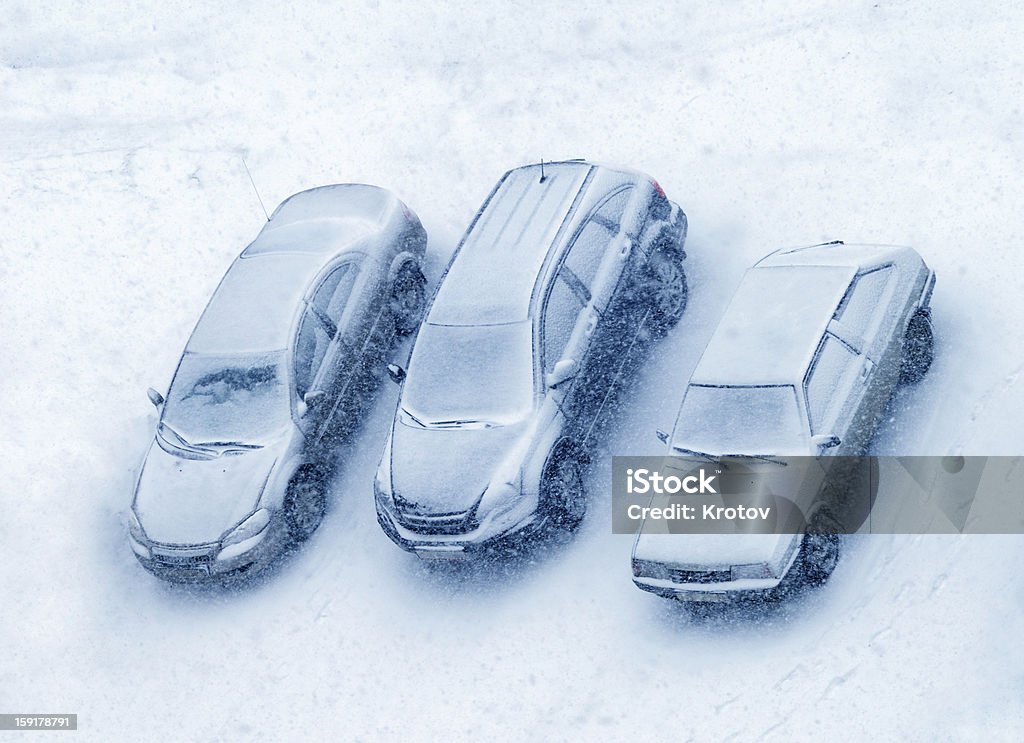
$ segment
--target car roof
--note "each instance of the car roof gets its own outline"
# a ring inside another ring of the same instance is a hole
[[[379,187],[362,184],[335,184],[307,190],[291,196],[279,205],[254,241],[243,252],[243,256],[280,253],[332,254],[359,243],[363,249],[372,251],[375,245],[371,238],[379,235],[402,208],[402,204],[392,193]]]
[[[836,241],[811,246],[780,249],[764,257],[748,270],[691,377],[691,383],[726,385],[799,384],[826,328],[854,276],[858,273],[889,264],[911,271],[923,263],[916,251],[904,245],[852,244]]]
[[[905,266],[912,263],[921,264],[920,256],[911,247],[896,245],[872,244],[854,244],[834,241],[828,243],[792,248],[781,248],[766,256],[756,263],[755,267],[791,265],[845,266],[863,270],[887,263],[892,263]]]
[[[785,265],[755,267],[747,271],[694,372],[690,380],[692,384],[739,385],[799,384],[816,347],[857,269],[851,266]]]
[[[385,241],[380,239],[394,219],[404,212],[404,205],[392,193],[379,187],[361,184],[335,184],[303,191],[285,200],[274,212],[255,240],[245,249],[228,270],[203,313],[186,347],[186,352],[227,354],[285,349],[289,344],[292,320],[307,290],[322,271],[340,254],[365,257],[383,251]]]
[[[228,270],[203,313],[186,347],[186,352],[227,354],[285,349],[288,345],[292,320],[308,285],[324,266],[321,257],[304,253],[261,255],[237,258]]]
[[[572,233],[571,226],[574,215],[587,212],[590,204],[621,185],[647,179],[643,174],[578,160],[543,164],[533,164],[514,169],[504,175],[469,228],[439,287],[427,319],[431,324],[454,325],[500,324],[529,318],[534,288],[549,259]]]
[[[380,187],[366,184],[347,183],[326,185],[310,189],[294,194],[279,205],[271,216],[267,226],[271,227],[330,216],[341,219],[348,218],[357,218],[380,224],[384,224],[393,208],[401,203],[392,192]]]

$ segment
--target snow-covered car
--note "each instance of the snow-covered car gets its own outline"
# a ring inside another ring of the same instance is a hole
[[[896,385],[921,380],[933,360],[933,334],[929,304],[936,276],[910,247],[834,243],[774,252],[747,271],[689,381],[671,436],[660,434],[673,456],[747,459],[763,469],[782,465],[771,460],[786,455],[843,457],[847,462],[864,453]],[[824,583],[838,561],[840,545],[834,518],[824,509],[808,516],[810,527],[805,534],[661,534],[639,531],[632,553],[632,571],[637,587],[665,596],[693,600],[724,600],[737,595],[776,589],[789,574],[812,583]]]
[[[389,191],[369,185],[343,184],[312,189],[294,195],[280,205],[258,235],[228,269],[189,338],[167,394],[149,389],[150,399],[160,410],[158,427],[138,478],[129,515],[129,542],[137,558],[150,572],[170,580],[193,580],[237,574],[270,561],[282,546],[308,538],[321,522],[326,508],[326,483],[332,451],[353,427],[386,367],[386,355],[397,337],[417,329],[427,299],[421,265],[427,236],[417,216]]]
[[[687,221],[682,209],[667,199],[657,182],[640,173],[577,160],[520,167],[505,173],[477,214],[447,268],[415,342],[396,413],[374,483],[378,521],[394,543],[423,557],[457,557],[478,552],[480,547],[542,523],[571,532],[583,519],[587,504],[582,479],[596,421],[638,339],[657,336],[677,322],[686,307],[687,287],[683,266]]]

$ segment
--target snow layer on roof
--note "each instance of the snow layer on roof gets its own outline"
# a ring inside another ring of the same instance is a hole
[[[236,259],[207,306],[188,343],[187,350],[196,353],[235,353],[276,350],[287,348],[292,320],[306,288],[319,269],[321,262],[305,254],[278,254]]]
[[[467,237],[443,281],[430,312],[429,322],[442,325],[464,325],[493,324],[518,321],[528,318],[532,292],[551,245],[590,169],[590,164],[580,162],[545,165],[545,180],[540,181],[540,167],[522,168],[509,172]]]
[[[379,228],[378,223],[364,219],[354,218],[332,218],[303,221],[283,225],[274,229],[264,229],[253,243],[246,248],[242,255],[247,257],[270,254],[285,253],[333,254],[341,249],[375,233]]]
[[[781,266],[754,268],[747,271],[693,374],[691,382],[702,384],[728,384],[733,385],[798,383],[819,340],[855,273],[855,269],[847,266]]]
[[[921,262],[920,256],[910,247],[893,245],[859,244],[825,244],[800,248],[791,248],[778,250],[758,262],[758,267],[788,265],[850,266],[865,269],[887,262],[903,263]]]
[[[282,225],[314,219],[332,218],[336,219],[355,218],[368,220],[379,224],[383,222],[398,200],[388,191],[379,187],[361,184],[335,184],[311,189],[293,195],[280,204],[274,212],[265,230],[270,230]]]

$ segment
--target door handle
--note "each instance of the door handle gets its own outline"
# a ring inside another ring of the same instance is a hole
[[[861,381],[866,381],[871,375],[873,371],[875,364],[869,359],[865,359],[864,363],[862,367],[860,375]]]
[[[597,326],[598,322],[598,316],[595,311],[589,319],[587,325],[585,329],[585,335],[588,336],[592,335]]]

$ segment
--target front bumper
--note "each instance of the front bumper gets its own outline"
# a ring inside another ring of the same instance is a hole
[[[781,578],[759,579],[744,579],[711,583],[677,583],[669,579],[662,579],[644,576],[633,577],[634,584],[642,590],[650,592],[662,597],[689,602],[730,602],[762,595],[777,589],[782,580]]]
[[[286,541],[285,528],[281,519],[273,519],[266,529],[254,538],[222,550],[219,543],[196,545],[178,545],[142,542],[129,533],[129,541],[137,560],[147,571],[164,580],[180,583],[191,583],[233,578],[262,569],[271,563],[279,556]]]
[[[488,518],[463,533],[453,534],[433,533],[427,534],[410,529],[401,522],[381,497],[376,500],[377,520],[385,534],[399,547],[424,559],[441,560],[465,560],[503,541],[523,532],[537,523],[536,511],[520,516],[513,510],[510,518]]]

